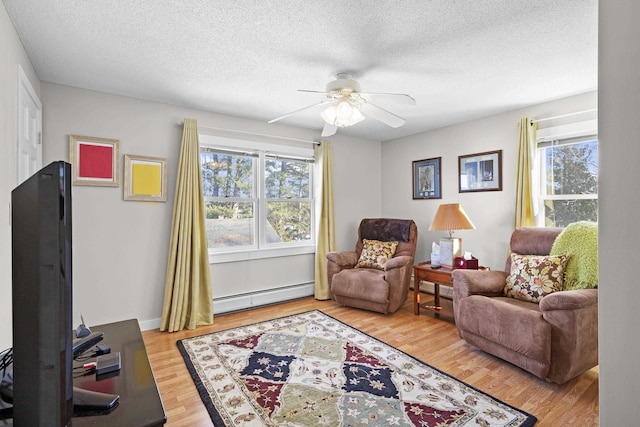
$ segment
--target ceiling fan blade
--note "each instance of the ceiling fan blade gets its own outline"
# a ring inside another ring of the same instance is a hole
[[[325,95],[328,93],[325,91],[309,90],[301,89],[296,90],[299,92],[312,93],[316,93]]]
[[[365,100],[360,106],[360,109],[363,114],[370,116],[394,128],[402,126],[406,121],[405,119],[375,105]]]
[[[331,136],[335,134],[337,130],[337,126],[333,125],[330,124],[325,122],[325,123],[321,136],[323,137],[327,137]]]
[[[321,106],[322,105],[328,104],[334,102],[333,100],[323,100],[323,101],[304,107],[286,114],[277,118],[268,121],[268,124],[273,123],[303,111]]]
[[[388,102],[396,104],[409,105],[415,105],[416,103],[415,99],[410,96],[411,95],[405,94],[381,93],[360,93],[358,94],[366,98],[369,97],[374,101],[378,99]]]

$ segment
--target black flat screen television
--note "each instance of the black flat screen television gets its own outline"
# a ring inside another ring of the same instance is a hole
[[[17,426],[63,426],[69,424],[73,411],[72,298],[72,256],[71,167],[67,162],[59,161],[50,164],[36,173],[12,191],[12,278],[13,346],[13,423]]]

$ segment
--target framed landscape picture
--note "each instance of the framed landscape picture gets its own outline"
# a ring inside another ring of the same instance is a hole
[[[441,157],[426,159],[411,162],[413,163],[412,176],[413,199],[438,199],[442,198],[441,189]]]
[[[459,192],[502,191],[502,150],[493,151],[461,156],[459,156]]]

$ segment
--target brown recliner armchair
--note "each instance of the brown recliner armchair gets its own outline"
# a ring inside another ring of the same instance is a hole
[[[332,299],[343,305],[385,313],[395,312],[406,301],[411,277],[416,247],[418,232],[416,224],[411,220],[379,218],[377,219],[362,219],[359,228],[355,251],[348,251],[342,252],[334,251],[327,254],[328,263],[327,268],[329,286]],[[363,249],[363,239],[374,240],[385,242],[398,241],[394,255],[384,263],[382,269],[356,267]]]
[[[559,291],[548,294],[537,303],[503,296],[503,290],[511,265],[509,256],[505,271],[471,270],[455,270],[452,274],[454,292],[453,298],[455,321],[460,337],[472,345],[509,362],[547,381],[562,384],[598,365],[598,289],[587,289]],[[520,228],[513,232],[510,242],[511,252],[523,255],[548,255],[555,240],[562,229],[554,228]]]

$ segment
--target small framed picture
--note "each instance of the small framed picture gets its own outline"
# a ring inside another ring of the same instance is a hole
[[[115,139],[110,139],[76,135],[70,135],[69,159],[72,166],[72,185],[102,186],[119,187],[119,141]]]
[[[165,202],[167,195],[167,160],[162,158],[125,154],[124,181],[124,200]]]
[[[459,192],[502,191],[502,150],[497,150],[469,155],[459,156]]]
[[[441,199],[441,157],[435,158],[413,161],[412,179],[413,189],[413,199]]]

